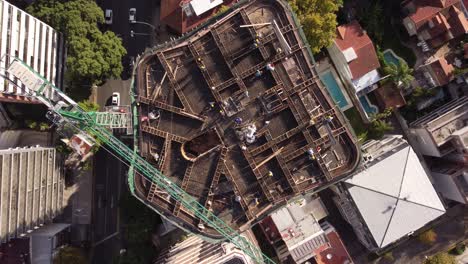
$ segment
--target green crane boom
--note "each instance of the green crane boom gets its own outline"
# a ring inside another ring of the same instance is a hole
[[[14,58],[7,71],[11,74],[19,79],[30,90],[30,94],[49,107],[49,117],[54,123],[61,124],[71,124],[89,136],[103,143],[109,148],[122,160],[132,165],[140,174],[166,192],[177,202],[178,202],[202,221],[217,231],[228,240],[258,263],[263,263],[274,264],[275,262],[262,253],[257,247],[242,236],[200,203],[176,184],[171,181],[143,158],[139,155],[135,155],[133,151],[117,138],[105,127],[96,122],[96,118],[88,113],[78,106],[79,105],[27,65],[21,60]],[[45,91],[53,93],[53,96],[45,96]]]

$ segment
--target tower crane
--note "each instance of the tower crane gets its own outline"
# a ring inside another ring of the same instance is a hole
[[[133,166],[134,169],[149,181],[157,185],[160,189],[165,191],[177,202],[178,202],[203,222],[215,230],[227,240],[232,243],[241,250],[253,260],[258,263],[274,264],[275,262],[262,253],[255,245],[242,236],[181,188],[165,176],[143,158],[137,154],[112,134],[107,127],[97,120],[97,115],[85,111],[73,100],[21,60],[17,58],[12,57],[7,72],[23,83],[28,89],[28,93],[48,107],[47,118],[59,127],[70,127],[74,129],[79,137],[75,142],[81,150],[84,145],[89,145],[98,142],[101,144],[106,145],[106,149],[116,155],[122,160]]]

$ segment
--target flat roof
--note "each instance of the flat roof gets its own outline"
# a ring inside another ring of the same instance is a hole
[[[223,3],[223,0],[193,0],[189,2],[196,15],[199,16],[202,14]]]
[[[263,0],[246,3],[219,20],[186,38],[170,43],[145,54],[139,61],[137,71],[140,153],[166,176],[235,229],[248,227],[251,221],[263,218],[269,210],[282,206],[290,199],[305,192],[314,192],[326,185],[342,179],[355,169],[359,161],[359,149],[343,115],[323,87],[313,67],[313,62],[284,2]],[[137,176],[135,185],[138,195],[156,209],[164,212],[173,220],[206,236],[220,236],[206,224],[198,231],[202,222],[188,210],[168,197],[164,190],[159,190],[144,178]],[[239,27],[250,24],[264,24],[257,27]],[[276,28],[269,24],[275,20]]]
[[[345,185],[370,232],[379,248],[382,248],[412,232],[417,230],[445,213],[445,209],[417,156],[410,145],[403,148],[398,148],[396,152],[390,151],[391,155],[386,155],[380,160],[367,167],[367,169],[346,180]]]

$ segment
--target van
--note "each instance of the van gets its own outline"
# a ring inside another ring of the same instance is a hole
[[[110,25],[112,24],[113,17],[113,13],[111,9],[106,9],[105,14],[105,24]]]

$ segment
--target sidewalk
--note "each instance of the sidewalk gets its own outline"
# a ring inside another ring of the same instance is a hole
[[[467,234],[465,228],[468,224],[468,219],[463,217],[463,215],[467,209],[464,205],[460,205],[448,209],[447,212],[436,226],[432,228],[437,234],[437,241],[432,245],[425,245],[418,240],[417,237],[414,237],[396,247],[391,252],[393,253],[394,261],[387,260],[383,257],[373,262],[373,263],[384,264],[388,263],[403,264],[418,264],[423,262],[426,256],[432,256],[442,251],[446,251],[454,245],[462,241],[467,240]]]

